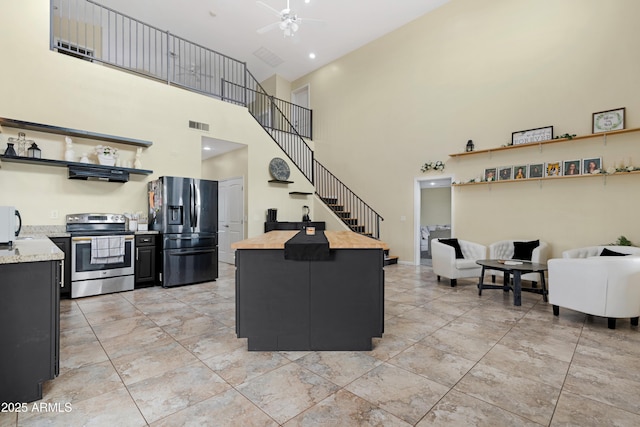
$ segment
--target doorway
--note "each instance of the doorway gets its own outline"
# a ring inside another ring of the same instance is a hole
[[[219,211],[218,238],[219,261],[231,264],[235,264],[235,250],[231,248],[232,244],[244,239],[244,202],[243,177],[227,179],[218,182],[218,209]]]
[[[297,108],[292,108],[291,123],[300,135],[310,135],[310,124],[303,114]],[[309,84],[307,84],[291,92],[291,102],[296,105],[309,109],[310,107],[310,88]]]
[[[447,238],[452,236],[453,201],[452,194],[452,176],[440,176],[438,177],[422,177],[415,180],[414,214],[415,222],[415,247],[414,264],[431,266],[431,247],[430,243],[433,238]]]

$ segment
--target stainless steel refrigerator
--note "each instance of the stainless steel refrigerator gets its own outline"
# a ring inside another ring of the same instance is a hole
[[[218,276],[218,238],[217,234],[218,218],[218,182],[182,177],[162,177],[148,183],[149,229],[159,231],[161,235],[162,244],[160,260],[161,268],[160,280],[163,287],[168,287],[198,283],[215,280]]]

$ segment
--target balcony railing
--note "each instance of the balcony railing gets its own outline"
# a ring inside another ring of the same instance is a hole
[[[51,48],[73,56],[115,67],[207,95],[246,105],[248,101],[244,88],[255,89],[247,86],[246,64],[228,56],[182,38],[89,0],[51,0]],[[297,131],[302,137],[311,138],[311,110],[274,97],[274,102],[280,110],[292,117]],[[233,92],[229,92],[230,88],[224,84],[233,84]],[[282,131],[285,126],[272,126]]]

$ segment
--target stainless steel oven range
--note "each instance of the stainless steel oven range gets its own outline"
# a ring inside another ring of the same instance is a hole
[[[134,234],[128,231],[128,226],[126,216],[119,214],[93,213],[66,214],[66,229],[71,235],[71,297],[75,298],[129,290],[134,290],[134,255],[135,251]]]

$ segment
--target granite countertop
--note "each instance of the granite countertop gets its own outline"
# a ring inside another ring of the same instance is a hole
[[[370,238],[360,234],[349,231],[324,231],[325,235],[329,243],[330,249],[388,249],[388,247],[384,242]],[[297,230],[283,230],[279,231],[271,231],[267,233],[235,243],[230,246],[234,249],[284,249],[284,243],[300,232]]]
[[[12,247],[0,246],[0,264],[24,263],[29,262],[60,260],[64,260],[64,254],[52,241],[45,237],[43,238],[19,238],[14,242]]]

